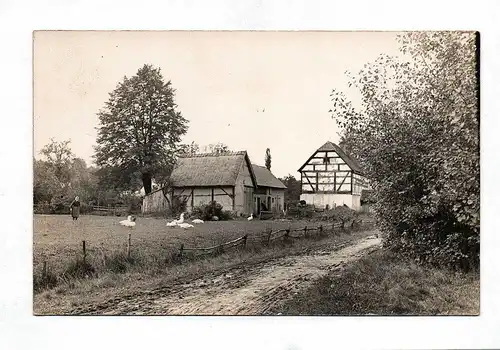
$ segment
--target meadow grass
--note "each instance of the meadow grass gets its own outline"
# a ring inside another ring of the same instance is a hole
[[[217,245],[248,234],[246,249],[236,248],[225,250],[223,255],[213,254],[193,259],[203,261],[210,265],[215,264],[219,261],[245,259],[261,251],[265,240],[265,231],[291,228],[291,229],[331,224],[323,222],[293,221],[245,221],[240,220],[209,222],[187,229],[166,227],[166,221],[158,218],[138,218],[136,227],[132,230],[119,225],[120,217],[82,216],[78,222],[73,222],[70,217],[58,215],[35,215],[33,252],[34,256],[34,292],[37,293],[60,284],[75,285],[75,279],[95,279],[107,274],[121,274],[128,272],[152,275],[165,273],[165,268],[188,263],[187,259],[179,260],[179,248],[182,243],[186,247],[205,247]],[[132,245],[130,258],[126,255],[128,232],[132,235]],[[83,262],[82,243],[84,239],[86,243],[86,256]],[[50,273],[43,273],[43,261],[47,263]],[[299,243],[295,249],[307,247],[310,243]],[[279,243],[280,257],[285,252]]]

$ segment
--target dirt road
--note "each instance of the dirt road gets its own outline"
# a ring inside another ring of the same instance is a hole
[[[356,260],[368,252],[380,248],[381,240],[373,235],[332,251],[318,251],[311,255],[307,255],[288,257],[256,265],[237,268],[225,273],[212,275],[183,284],[151,291],[146,291],[136,295],[114,299],[100,305],[84,310],[74,310],[73,314],[102,315],[217,315],[264,315],[273,306],[281,303],[301,290],[305,289],[315,280],[331,271],[339,268],[343,265]]]

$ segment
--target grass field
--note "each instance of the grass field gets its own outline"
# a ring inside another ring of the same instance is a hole
[[[131,230],[118,224],[125,218],[87,215],[82,217],[77,221],[72,221],[71,216],[55,215],[35,215],[34,220],[33,255],[34,273],[41,274],[42,264],[46,260],[50,272],[56,276],[60,276],[70,269],[73,263],[82,257],[82,240],[86,240],[87,261],[98,273],[103,271],[110,270],[117,272],[130,268],[131,261],[124,262],[127,246],[128,233],[132,231],[132,251],[133,265],[154,270],[163,268],[167,260],[177,253],[181,243],[188,247],[204,247],[216,245],[248,234],[248,246],[260,245],[263,233],[270,228],[274,230],[288,228],[302,228],[307,225],[311,227],[321,224],[304,221],[287,222],[283,221],[235,220],[229,221],[207,222],[186,230],[176,227],[167,227],[165,219],[153,218],[138,218],[136,227]]]
[[[408,261],[404,261],[388,252],[383,250],[364,257],[344,270],[332,274],[317,281],[309,290],[298,295],[272,312],[287,315],[364,315],[368,314],[383,315],[479,315],[480,285],[479,273],[457,273],[447,270],[420,266]]]

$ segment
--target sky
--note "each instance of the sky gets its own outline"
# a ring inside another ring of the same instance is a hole
[[[346,70],[356,72],[380,54],[397,55],[398,49],[395,32],[211,32],[175,31],[157,32],[41,31],[34,34],[34,155],[38,159],[41,148],[53,138],[58,141],[70,140],[73,153],[91,164],[99,120],[96,113],[102,108],[110,93],[125,76],[131,77],[146,63],[161,68],[165,81],[170,80],[176,90],[175,99],[178,109],[189,122],[188,132],[183,138],[183,143],[195,142],[201,145],[223,142],[233,151],[247,150],[252,163],[264,165],[265,149],[270,147],[272,159],[271,171],[279,177],[291,174],[298,178],[297,170],[313,152],[327,141],[338,142],[338,129],[328,110],[333,107],[329,95],[333,89],[346,91],[354,100],[358,97],[347,89]]]

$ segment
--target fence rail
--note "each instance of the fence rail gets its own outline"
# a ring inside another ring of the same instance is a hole
[[[103,213],[110,214],[108,213],[113,213],[114,216],[117,213],[122,213],[130,211],[128,206],[102,206],[86,205],[81,209],[80,214]],[[33,207],[34,213],[45,214],[69,214],[69,206],[54,205],[48,204],[34,204]]]
[[[273,241],[277,240],[284,237],[289,238],[296,239],[304,237],[308,237],[308,232],[317,231],[321,234],[335,233],[339,229],[346,230],[346,222],[337,222],[330,225],[321,225],[314,227],[310,227],[306,226],[302,228],[291,228],[275,230],[275,231],[270,230],[256,235],[257,241],[261,240],[266,242],[268,244]],[[202,255],[212,253],[228,247],[235,247],[241,245],[246,246],[248,234],[244,235],[233,240],[209,247],[184,247],[184,244],[181,244],[179,250],[179,258],[186,258],[185,252],[202,252],[195,255]],[[349,226],[351,229],[356,226],[360,227],[364,221],[361,220],[353,220]],[[304,234],[298,235],[290,235],[291,232],[301,232]]]

